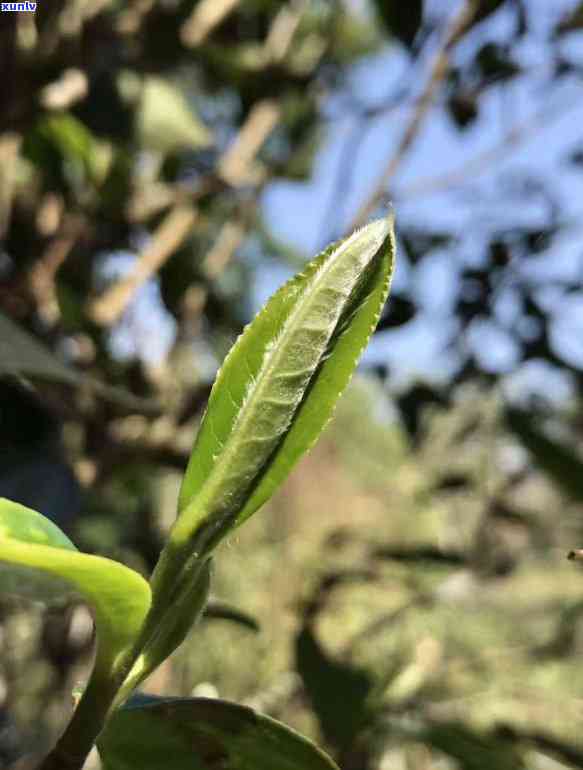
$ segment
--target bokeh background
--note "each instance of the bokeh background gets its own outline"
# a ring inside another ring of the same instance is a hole
[[[272,501],[217,554],[210,610],[185,644],[146,684],[151,693],[229,697],[259,708],[319,740],[346,770],[583,768],[583,574],[565,554],[583,544],[583,4],[570,0],[50,0],[31,13],[0,13],[0,493],[50,515],[83,549],[117,558],[149,574],[173,519],[180,479],[217,368],[233,340],[272,291],[326,244],[392,207],[397,217],[398,259],[392,295],[360,370],[324,437]],[[58,602],[49,608],[0,597],[0,766],[50,745],[72,709],[71,690],[87,676],[92,646],[91,620],[80,603]]]

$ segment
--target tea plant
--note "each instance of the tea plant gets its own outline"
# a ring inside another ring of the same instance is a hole
[[[130,568],[109,559],[79,552],[56,525],[36,512],[9,500],[0,500],[0,561],[9,566],[0,572],[0,589],[42,598],[55,580],[59,588],[78,592],[92,609],[98,637],[94,669],[71,720],[56,746],[41,764],[39,770],[79,770],[95,742],[106,770],[151,770],[155,768],[209,770],[331,770],[335,763],[311,743],[283,725],[248,708],[220,700],[145,697],[131,694],[181,643],[204,608],[209,590],[211,556],[221,540],[252,515],[277,489],[300,457],[314,444],[331,415],[337,398],[346,386],[375,327],[388,294],[395,250],[392,220],[378,220],[326,249],[274,295],[235,343],[216,378],[181,487],[177,518],[149,582]]]

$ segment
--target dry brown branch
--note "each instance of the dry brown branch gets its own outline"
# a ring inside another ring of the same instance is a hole
[[[266,58],[269,61],[278,63],[283,60],[288,52],[294,35],[299,25],[303,13],[306,6],[306,0],[296,0],[296,1],[282,7],[275,17],[271,25],[264,47]]]
[[[36,212],[35,221],[36,229],[40,235],[47,238],[55,236],[63,223],[63,217],[65,208],[65,204],[62,196],[52,192],[47,192],[39,202]]]
[[[88,92],[89,85],[87,75],[81,70],[77,68],[69,68],[64,70],[58,79],[50,83],[43,88],[40,93],[40,101],[45,108],[53,110],[61,110],[66,109],[85,98]]]
[[[130,199],[127,208],[128,219],[132,222],[138,222],[143,221],[169,207],[173,203],[175,203],[180,195],[184,196],[181,191],[177,192],[176,188],[166,183],[157,181],[150,184],[143,185],[139,185]]]
[[[472,23],[479,6],[478,0],[464,0],[458,12],[452,20],[447,30],[442,44],[434,59],[428,80],[423,90],[412,115],[395,150],[390,159],[373,192],[359,210],[350,228],[353,229],[365,223],[383,198],[389,183],[393,178],[414,142],[434,101],[436,91],[448,72],[450,61],[450,54],[452,49]]]
[[[35,298],[38,314],[49,326],[54,324],[60,319],[60,314],[55,282],[57,273],[82,233],[85,223],[83,217],[76,215],[70,215],[65,217],[59,234],[53,238],[40,259],[33,266],[29,275],[29,284],[31,292]]]
[[[237,135],[218,162],[218,175],[229,184],[235,187],[245,185],[260,184],[265,175],[266,171],[253,160],[267,137],[276,125],[279,119],[281,112],[279,105],[273,100],[264,99],[255,104]]]
[[[216,242],[206,256],[203,265],[203,270],[205,274],[209,279],[214,280],[222,273],[245,237],[246,230],[244,226],[241,222],[226,222],[222,227]]]
[[[9,224],[14,188],[16,181],[16,174],[18,158],[21,142],[21,137],[15,133],[5,133],[0,139],[0,238],[2,238],[6,232]]]
[[[177,183],[172,185],[162,182],[154,182],[147,184],[137,185],[127,205],[127,216],[130,222],[141,222],[170,207],[188,202],[193,206],[210,195],[222,192],[227,186],[224,181],[220,180],[215,174],[211,173],[200,179],[194,189],[188,185]]]
[[[191,15],[183,25],[180,34],[182,43],[188,47],[194,47],[201,44],[208,36],[236,7],[241,0],[201,0],[196,5]]]
[[[131,273],[106,291],[103,295],[90,303],[88,309],[89,316],[99,325],[109,326],[118,321],[137,291],[167,260],[186,239],[197,216],[197,210],[184,204],[178,204],[168,213],[139,257]]]
[[[231,186],[260,185],[266,178],[266,170],[254,160],[260,148],[279,120],[281,111],[277,101],[266,99],[256,103],[251,110],[245,122],[230,145],[219,160],[217,166],[218,177]],[[295,0],[281,8],[274,18],[264,44],[262,54],[262,61],[264,66],[274,62],[280,62],[288,52],[306,6],[306,0]],[[197,6],[182,30],[183,42],[188,45],[195,45],[201,42],[209,33],[237,4],[232,1],[203,0]]]

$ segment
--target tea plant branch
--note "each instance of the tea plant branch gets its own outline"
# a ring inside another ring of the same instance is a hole
[[[139,682],[167,657],[167,647],[174,649],[183,638],[195,619],[201,614],[207,599],[209,584],[208,559],[204,561],[199,560],[195,566],[196,574],[193,569],[178,584],[174,593],[168,596],[167,600],[180,620],[179,625],[163,624],[164,615],[148,614],[142,627],[142,631],[128,649],[116,658],[115,663],[108,668],[105,661],[101,663],[98,655],[93,673],[69,723],[54,748],[39,766],[38,770],[80,770],[112,712],[124,702]],[[148,646],[153,647],[154,661],[152,655],[144,658],[144,649]],[[117,564],[120,569],[131,571]]]
[[[37,770],[81,770],[110,712],[119,684],[112,682],[109,687],[100,686],[90,681],[65,731],[55,747],[39,766]]]
[[[0,498],[0,560],[4,568],[0,574],[0,590],[27,596],[27,584],[33,594],[44,598],[51,585],[56,585],[59,591],[79,593],[91,608],[97,631],[97,648],[91,677],[71,722],[55,748],[41,768],[60,768],[64,770],[79,770],[103,724],[120,684],[127,674],[127,656],[143,624],[151,603],[151,590],[144,578],[133,570],[113,560],[79,552],[74,545],[54,523],[37,512],[17,503]]]
[[[92,675],[67,727],[52,750],[39,766],[38,770],[81,770],[108,718],[118,703],[119,693],[131,665],[138,654],[136,650],[132,654],[126,655],[114,674],[108,677],[97,677]]]
[[[458,12],[452,20],[446,33],[441,47],[437,53],[430,71],[430,75],[409,121],[394,152],[391,157],[373,192],[360,208],[350,228],[361,226],[373,213],[385,196],[388,185],[395,175],[418,135],[434,101],[436,91],[445,78],[449,69],[451,51],[470,26],[479,9],[480,0],[464,0]]]

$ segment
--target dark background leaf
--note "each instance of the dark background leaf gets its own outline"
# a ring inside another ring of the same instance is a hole
[[[302,628],[296,639],[295,645],[296,667],[317,717],[324,737],[341,754],[353,745],[358,735],[371,724],[372,712],[369,701],[373,688],[373,679],[365,670],[354,666],[349,663],[335,660],[323,650],[309,623]]]
[[[107,770],[124,770],[129,767],[144,770],[157,770],[162,765],[170,770],[214,770],[219,766],[227,770],[271,770],[276,767],[287,770],[333,770],[337,766],[312,744],[283,725],[246,707],[220,700],[206,699],[177,699],[168,698],[144,705],[128,706],[117,711],[99,741],[99,750]]]
[[[395,37],[408,48],[411,49],[421,26],[423,11],[423,0],[410,0],[410,2],[402,3],[397,0],[375,0],[375,5],[380,18],[383,22],[389,35]]]

